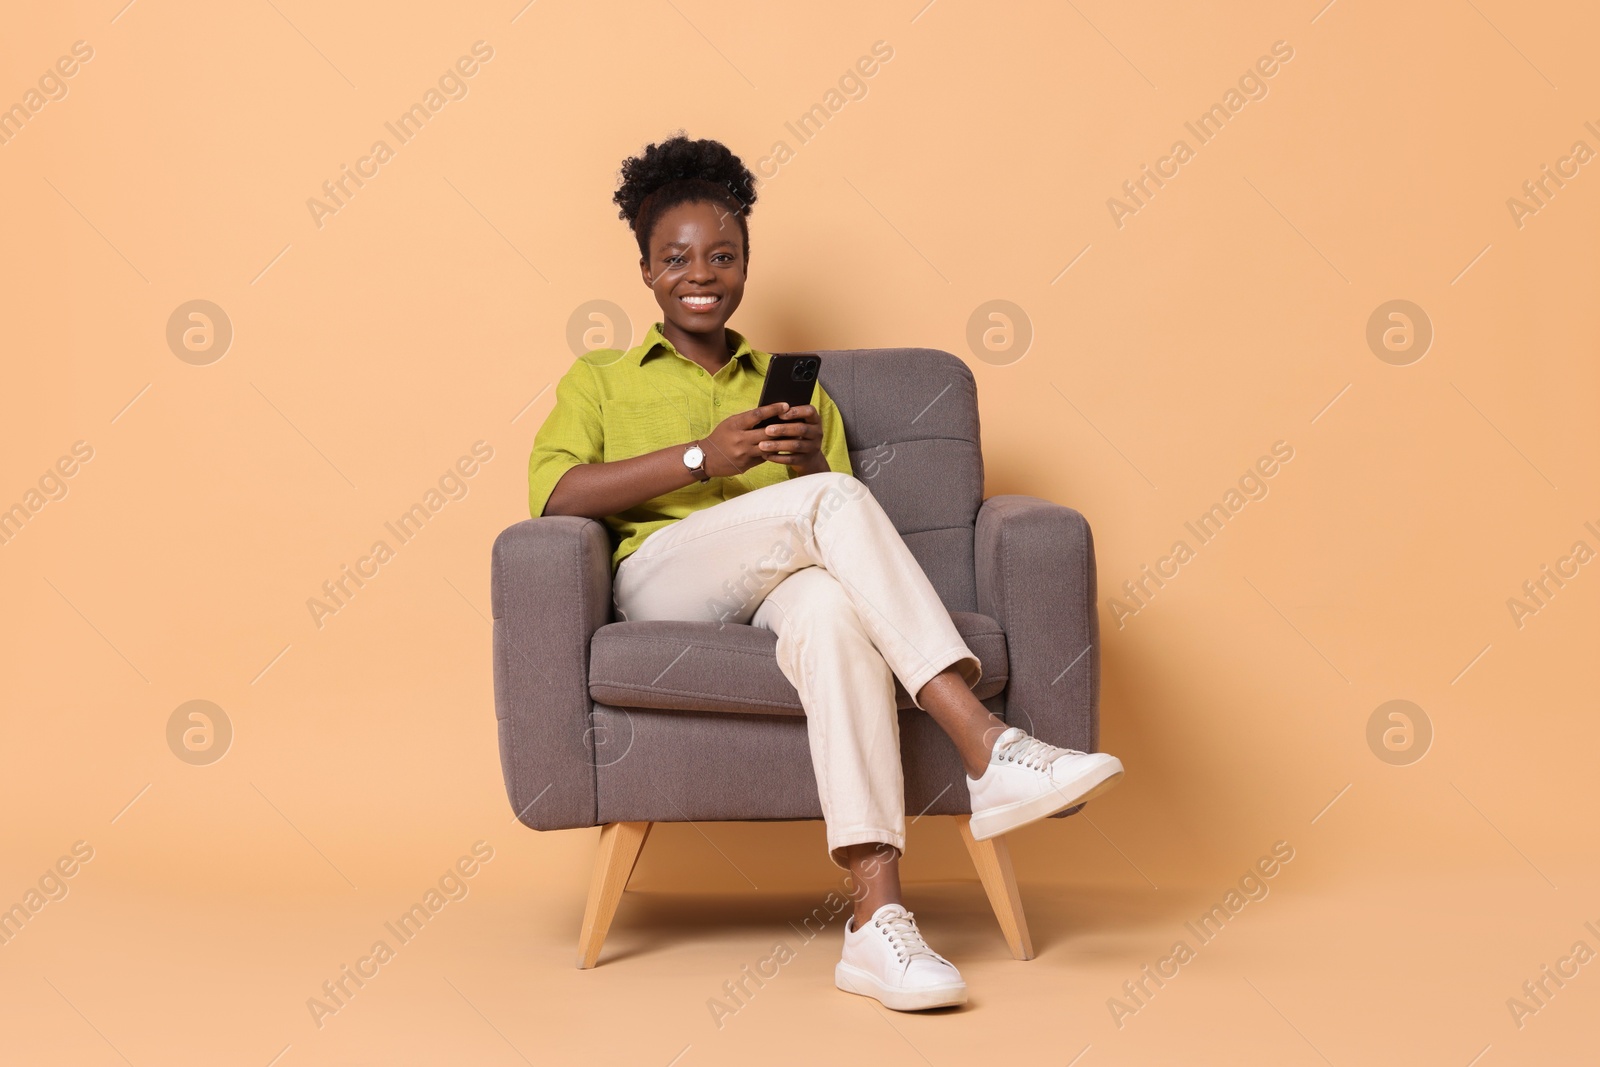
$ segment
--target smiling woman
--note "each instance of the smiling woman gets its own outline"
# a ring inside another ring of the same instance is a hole
[[[612,595],[616,616],[640,635],[659,621],[751,626],[775,633],[772,655],[803,707],[830,858],[857,881],[835,985],[902,1011],[963,1004],[968,992],[958,969],[928,947],[899,893],[898,858],[905,846],[904,779],[898,732],[896,682],[951,737],[968,775],[974,841],[985,840],[1095,797],[1122,776],[1115,757],[1055,748],[994,717],[972,692],[983,672],[922,567],[873,493],[853,475],[843,419],[819,380],[809,404],[759,403],[770,357],[726,325],[743,298],[749,267],[748,215],[755,199],[752,174],[725,145],[678,135],[625,162],[615,200],[638,238],[641,278],[664,316],[626,353],[608,349],[581,356],[557,383],[555,405],[537,434],[530,460],[530,513],[600,519],[613,535]],[[783,770],[729,765],[730,782],[746,781]],[[590,902],[620,896],[626,874],[614,885],[603,874]],[[592,927],[585,951],[589,966],[598,950]]]
[[[747,218],[756,200],[753,175],[728,148],[712,140],[691,141],[678,135],[623,163],[621,184],[613,198],[633,228],[640,249],[643,277],[667,316],[665,335],[684,355],[714,372],[728,358],[721,331],[741,302],[751,249]],[[697,270],[690,261],[699,237],[708,270]]]
[[[530,463],[530,507],[533,515],[581,515],[606,522],[615,537],[614,568],[660,526],[737,495],[808,474],[850,470],[842,419],[825,389],[818,385],[813,403],[789,410],[778,424],[758,429],[760,419],[785,412],[784,404],[756,408],[769,357],[726,325],[742,302],[750,258],[748,216],[756,200],[754,175],[728,147],[714,140],[691,140],[678,134],[625,161],[613,199],[637,236],[642,279],[663,313],[642,344],[625,354],[606,349],[579,360],[557,384],[556,406],[538,436]]]

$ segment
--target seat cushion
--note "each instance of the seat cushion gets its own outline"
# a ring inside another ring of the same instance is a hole
[[[589,689],[594,701],[619,707],[756,714],[804,715],[797,690],[782,673],[776,660],[776,636],[771,630],[749,625],[681,621],[615,622],[601,627],[592,638]],[[973,692],[981,700],[1002,692],[1009,676],[1005,636],[995,619],[978,613],[950,612],[957,631],[982,664],[982,677]],[[897,678],[896,691],[897,706],[904,710],[915,706]]]

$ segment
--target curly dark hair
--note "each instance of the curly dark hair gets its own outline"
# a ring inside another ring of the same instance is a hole
[[[738,156],[720,142],[708,139],[690,140],[681,131],[658,144],[649,145],[639,154],[623,161],[619,186],[612,199],[620,206],[619,216],[627,221],[635,233],[642,257],[649,258],[649,242],[657,220],[671,207],[690,202],[722,205],[738,220],[747,256],[749,251],[749,232],[746,220],[756,200],[755,177]]]

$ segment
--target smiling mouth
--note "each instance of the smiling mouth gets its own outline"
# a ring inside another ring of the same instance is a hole
[[[702,312],[710,310],[719,306],[722,298],[718,295],[712,294],[690,294],[679,298],[680,302],[691,311]]]

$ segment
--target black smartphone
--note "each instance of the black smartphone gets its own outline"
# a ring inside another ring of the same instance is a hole
[[[785,401],[792,407],[810,404],[820,369],[820,356],[814,353],[792,353],[788,354],[772,354],[757,407]],[[776,417],[769,417],[757,423],[754,429],[761,429],[775,422],[786,421]]]

